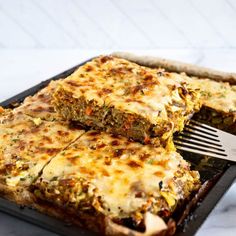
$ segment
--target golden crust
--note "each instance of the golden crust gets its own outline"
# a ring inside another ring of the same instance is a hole
[[[5,116],[12,112],[12,110],[10,109],[6,109],[0,106],[0,124],[3,118],[4,119]]]
[[[133,54],[122,52],[117,52],[112,55],[130,60],[144,66],[150,66],[154,68],[162,68],[167,70],[165,71],[171,71],[175,72],[182,73],[182,77],[178,78],[188,82],[189,86],[195,89],[200,89],[200,98],[202,102],[202,109],[195,116],[196,119],[214,126],[219,129],[224,130],[233,134],[236,134],[236,73],[229,73],[221,72],[197,66],[170,60],[160,58],[156,57],[142,56],[138,56]],[[169,73],[169,75],[176,78],[174,73]],[[192,76],[193,77],[186,76],[185,77],[185,73]]]
[[[193,87],[198,87],[200,90],[201,98],[203,105],[202,109],[197,113],[195,114],[195,118],[201,121],[212,125],[217,128],[236,135],[236,86],[231,85],[228,83],[222,82],[218,82],[207,79],[191,78],[191,83]]]
[[[174,80],[168,73],[164,73],[160,70],[140,66],[123,59],[106,56],[100,56],[82,66],[70,76],[60,83],[54,95],[54,104],[59,113],[66,119],[77,121],[85,125],[104,130],[116,134],[120,134],[144,143],[152,142],[151,138],[155,138],[153,143],[158,143],[158,139],[161,143],[166,143],[172,136],[173,132],[181,130],[184,124],[194,112],[200,108],[199,96],[195,90],[189,88],[187,83],[180,80],[181,75],[175,74]]]
[[[0,180],[10,186],[24,185],[29,186],[38,175],[46,163],[58,153],[66,147],[73,141],[81,135],[85,131],[70,128],[66,122],[49,122],[34,118],[21,114],[16,114],[13,112],[4,117],[1,117],[0,128]]]
[[[199,176],[197,172],[190,171],[189,165],[178,153],[165,151],[163,148],[156,148],[138,143],[131,142],[123,137],[117,137],[106,133],[94,131],[89,131],[82,136],[65,150],[57,155],[44,169],[41,176],[33,185],[33,191],[36,197],[49,202],[55,206],[63,209],[75,215],[84,215],[87,211],[91,215],[102,215],[109,218],[120,221],[126,218],[131,218],[135,223],[139,224],[145,220],[145,214],[149,211],[169,218],[181,201],[189,198],[191,193],[200,187]]]
[[[183,63],[156,57],[140,56],[128,53],[122,52],[116,52],[118,53],[113,53],[113,55],[133,61],[141,65],[149,66],[166,69],[166,71],[171,71],[175,72],[182,73],[182,77],[178,77],[184,81],[188,81],[189,85],[195,89],[199,89],[201,94],[201,99],[204,106],[223,112],[227,113],[232,112],[236,112],[236,86],[232,86],[236,84],[236,74],[231,73],[219,72],[218,76],[214,76],[214,73],[209,69],[205,68],[206,73],[202,73],[196,65],[191,65],[197,73],[189,73],[188,66],[184,67],[182,65]],[[175,73],[169,73],[170,77],[176,78]],[[184,72],[188,75],[193,75],[193,77],[185,76]],[[164,60],[166,63],[162,63]],[[213,80],[216,77],[215,81]]]
[[[8,200],[16,203],[19,205],[23,205],[32,206],[32,205],[34,201],[34,195],[30,192],[24,187],[16,186],[9,186],[4,183],[1,183],[0,181],[0,196]]]
[[[236,117],[236,86],[230,85],[229,83],[223,82],[218,82],[208,79],[202,79],[194,77],[188,78],[190,77],[186,78],[189,80],[192,87],[200,90],[201,98],[204,107],[210,108],[215,110],[216,111],[228,114],[234,114]]]
[[[160,58],[161,57],[143,56],[139,56],[131,53],[125,52],[116,52],[112,53],[113,56],[122,58],[135,62],[135,63],[149,67],[156,68],[163,68],[167,70],[168,71],[181,73],[184,72],[188,75],[197,77],[202,78],[208,78],[212,80],[226,82],[236,85],[236,73],[229,73],[215,70],[199,66],[181,62],[168,59]]]

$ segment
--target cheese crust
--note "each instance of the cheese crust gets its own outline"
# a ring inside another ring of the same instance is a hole
[[[199,94],[194,90],[190,88],[186,82],[174,79],[164,73],[160,70],[143,67],[123,59],[107,56],[103,56],[94,59],[82,66],[70,76],[60,82],[57,90],[54,95],[54,104],[56,109],[65,119],[77,121],[85,125],[113,133],[122,135],[144,143],[152,143],[157,146],[161,144],[165,146],[168,141],[172,138],[172,134],[176,131],[182,130],[185,123],[193,113],[200,108]],[[176,78],[182,76],[175,74]]]
[[[29,116],[36,118],[39,118],[43,120],[50,121],[59,121],[63,120],[61,116],[56,112],[52,104],[52,96],[60,80],[56,80],[58,81],[51,81],[46,87],[42,89],[37,93],[35,95],[26,97],[23,103],[13,111],[16,113],[22,113]]]
[[[145,213],[150,212],[165,218],[169,218],[181,201],[188,199],[191,193],[200,187],[199,174],[195,171],[191,171],[188,163],[177,153],[173,151],[168,151],[160,147],[156,148],[152,146],[129,141],[127,138],[97,131],[88,131],[62,152],[59,153],[44,169],[39,179],[34,183],[33,191],[35,196],[71,213],[78,216],[85,214],[98,215],[103,215],[113,220],[121,222],[129,217],[137,226],[143,222]]]
[[[187,81],[188,85],[194,90],[198,90],[200,95],[200,99],[202,104],[202,106],[200,110],[194,114],[194,118],[208,124],[212,125],[217,128],[224,130],[233,134],[236,134],[236,85],[231,85],[227,82],[214,81],[209,79],[204,78],[190,77],[183,73],[179,77],[179,73],[162,72],[167,76],[179,82],[183,81]]]
[[[218,82],[207,79],[191,78],[190,81],[192,87],[200,89],[201,98],[203,105],[200,111],[194,116],[199,120],[206,122],[222,130],[224,130],[233,134],[236,134],[236,86],[230,84],[226,82]]]
[[[122,52],[117,52],[112,54],[117,57],[123,58],[141,65],[154,68],[161,68],[166,71],[165,73],[172,77],[176,78],[176,76],[182,80],[188,82],[189,86],[194,89],[198,89],[200,93],[200,98],[203,105],[199,112],[195,114],[194,118],[211,125],[215,127],[236,135],[236,74],[218,71],[198,66],[162,58],[146,56],[138,56],[130,53]],[[179,73],[181,73],[181,77],[178,77]]]
[[[43,167],[58,153],[64,149],[84,132],[83,130],[75,129],[69,127],[68,123],[56,121],[52,122],[44,121],[39,118],[35,118],[22,114],[10,112],[9,114],[0,118],[0,182],[10,187],[24,186],[28,187],[38,176]]]

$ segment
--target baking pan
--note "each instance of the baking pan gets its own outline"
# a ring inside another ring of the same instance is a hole
[[[177,223],[177,231],[176,235],[181,236],[185,236],[194,235],[204,221],[217,203],[228,189],[236,177],[236,165],[227,161],[185,152],[181,152],[182,156],[191,163],[193,169],[198,170],[200,173],[202,183],[205,183],[199,192],[193,198],[189,203],[185,204],[185,207],[176,213],[174,217]],[[28,207],[23,207],[9,201],[0,197],[0,210],[19,218],[61,235],[71,236],[84,235],[88,236],[97,234],[90,231],[71,225],[66,224],[66,223],[52,217],[48,216]],[[26,97],[34,94],[49,84],[50,80],[57,80],[68,76],[75,71],[78,67],[91,60],[90,59],[53,77],[38,84],[31,88],[24,91],[23,92],[4,101],[0,105],[6,108],[13,108],[22,102]]]

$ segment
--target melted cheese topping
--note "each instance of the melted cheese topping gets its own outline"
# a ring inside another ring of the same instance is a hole
[[[51,103],[52,99],[52,95],[54,92],[60,80],[56,81],[51,81],[48,86],[47,86],[41,90],[33,96],[30,96],[25,99],[22,105],[21,105],[14,110],[15,113],[22,113],[28,115],[32,117],[39,118],[43,120],[54,121],[54,120],[61,121],[62,117],[55,111],[53,106]]]
[[[179,200],[187,197],[192,190],[198,188],[199,184],[199,177],[197,172],[190,171],[189,165],[178,153],[171,151],[167,151],[162,148],[155,148],[151,146],[128,141],[126,138],[114,136],[106,133],[102,133],[95,131],[89,131],[83,135],[74,143],[64,151],[57,155],[44,169],[41,178],[36,182],[36,186],[42,191],[46,198],[57,204],[66,205],[73,203],[77,206],[79,211],[83,211],[83,207],[80,206],[83,202],[92,198],[91,202],[87,204],[89,208],[93,207],[104,214],[114,217],[125,217],[130,216],[141,209],[145,212],[149,207],[153,208],[152,211],[156,213],[165,209],[173,211],[174,207]],[[86,190],[78,184],[81,180],[86,186]],[[63,185],[66,186],[63,190]],[[70,190],[68,194],[68,187]]]
[[[177,112],[182,116],[192,112],[199,107],[199,102],[196,94],[190,89],[188,89],[186,84],[182,81],[177,81],[166,75],[159,70],[140,66],[123,59],[110,57],[106,56],[97,58],[89,62],[82,66],[70,76],[61,82],[59,89],[62,89],[68,93],[72,93],[74,98],[79,98],[83,96],[88,101],[94,100],[98,106],[105,106],[114,107],[125,112],[137,114],[143,117],[153,124],[155,125],[159,123],[160,119],[165,120],[173,119],[173,113]]]
[[[183,81],[188,83],[188,86],[196,90],[199,90],[200,98],[203,105],[204,106],[208,107],[221,112],[228,113],[236,113],[236,87],[235,85],[231,85],[227,82],[219,82],[212,80],[204,78],[201,79],[196,77],[190,77],[183,73],[181,73],[183,74],[163,72],[167,75],[173,79],[180,82]]]
[[[65,122],[48,122],[32,118],[22,114],[15,114],[11,113],[4,117],[1,117],[0,124],[0,170],[1,174],[0,178],[6,181],[6,184],[11,186],[19,184],[29,184],[36,178],[43,167],[50,159],[67,146],[84,132],[83,130],[70,129]]]
[[[192,87],[200,89],[201,98],[204,106],[211,108],[215,110],[220,111],[227,113],[232,113],[232,112],[236,114],[236,86],[232,86],[228,83],[218,82],[212,80],[206,79],[192,78],[190,81]]]

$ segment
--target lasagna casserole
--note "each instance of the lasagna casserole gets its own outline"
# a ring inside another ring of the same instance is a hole
[[[39,118],[33,118],[21,113],[8,112],[5,116],[0,116],[0,192],[9,195],[12,200],[17,199],[16,201],[23,203],[25,195],[20,192],[25,191],[29,186],[38,176],[43,167],[59,152],[65,148],[73,141],[81,135],[85,131],[69,127],[67,122],[52,122],[44,121]]]
[[[199,94],[196,90],[189,87],[187,82],[176,79],[166,75],[162,70],[153,69],[136,64],[123,59],[109,56],[103,56],[94,59],[79,68],[70,76],[60,82],[54,94],[54,104],[56,109],[64,119],[69,120],[76,121],[84,125],[109,132],[115,134],[119,134],[146,144],[150,143],[159,146],[166,146],[171,139],[174,132],[182,130],[185,122],[200,108]],[[175,77],[182,77],[178,73]]]
[[[62,152],[58,153],[44,169],[41,175],[33,185],[32,189],[36,198],[50,203],[54,206],[82,219],[86,214],[88,218],[96,216],[98,218],[93,227],[97,230],[102,227],[99,223],[99,219],[107,217],[118,224],[125,225],[129,222],[133,226],[135,230],[145,231],[144,217],[146,213],[160,216],[164,219],[169,219],[176,208],[181,206],[182,202],[190,198],[191,193],[199,189],[200,183],[198,172],[190,170],[190,165],[176,152],[163,149],[130,141],[127,138],[98,131],[88,131]]]

